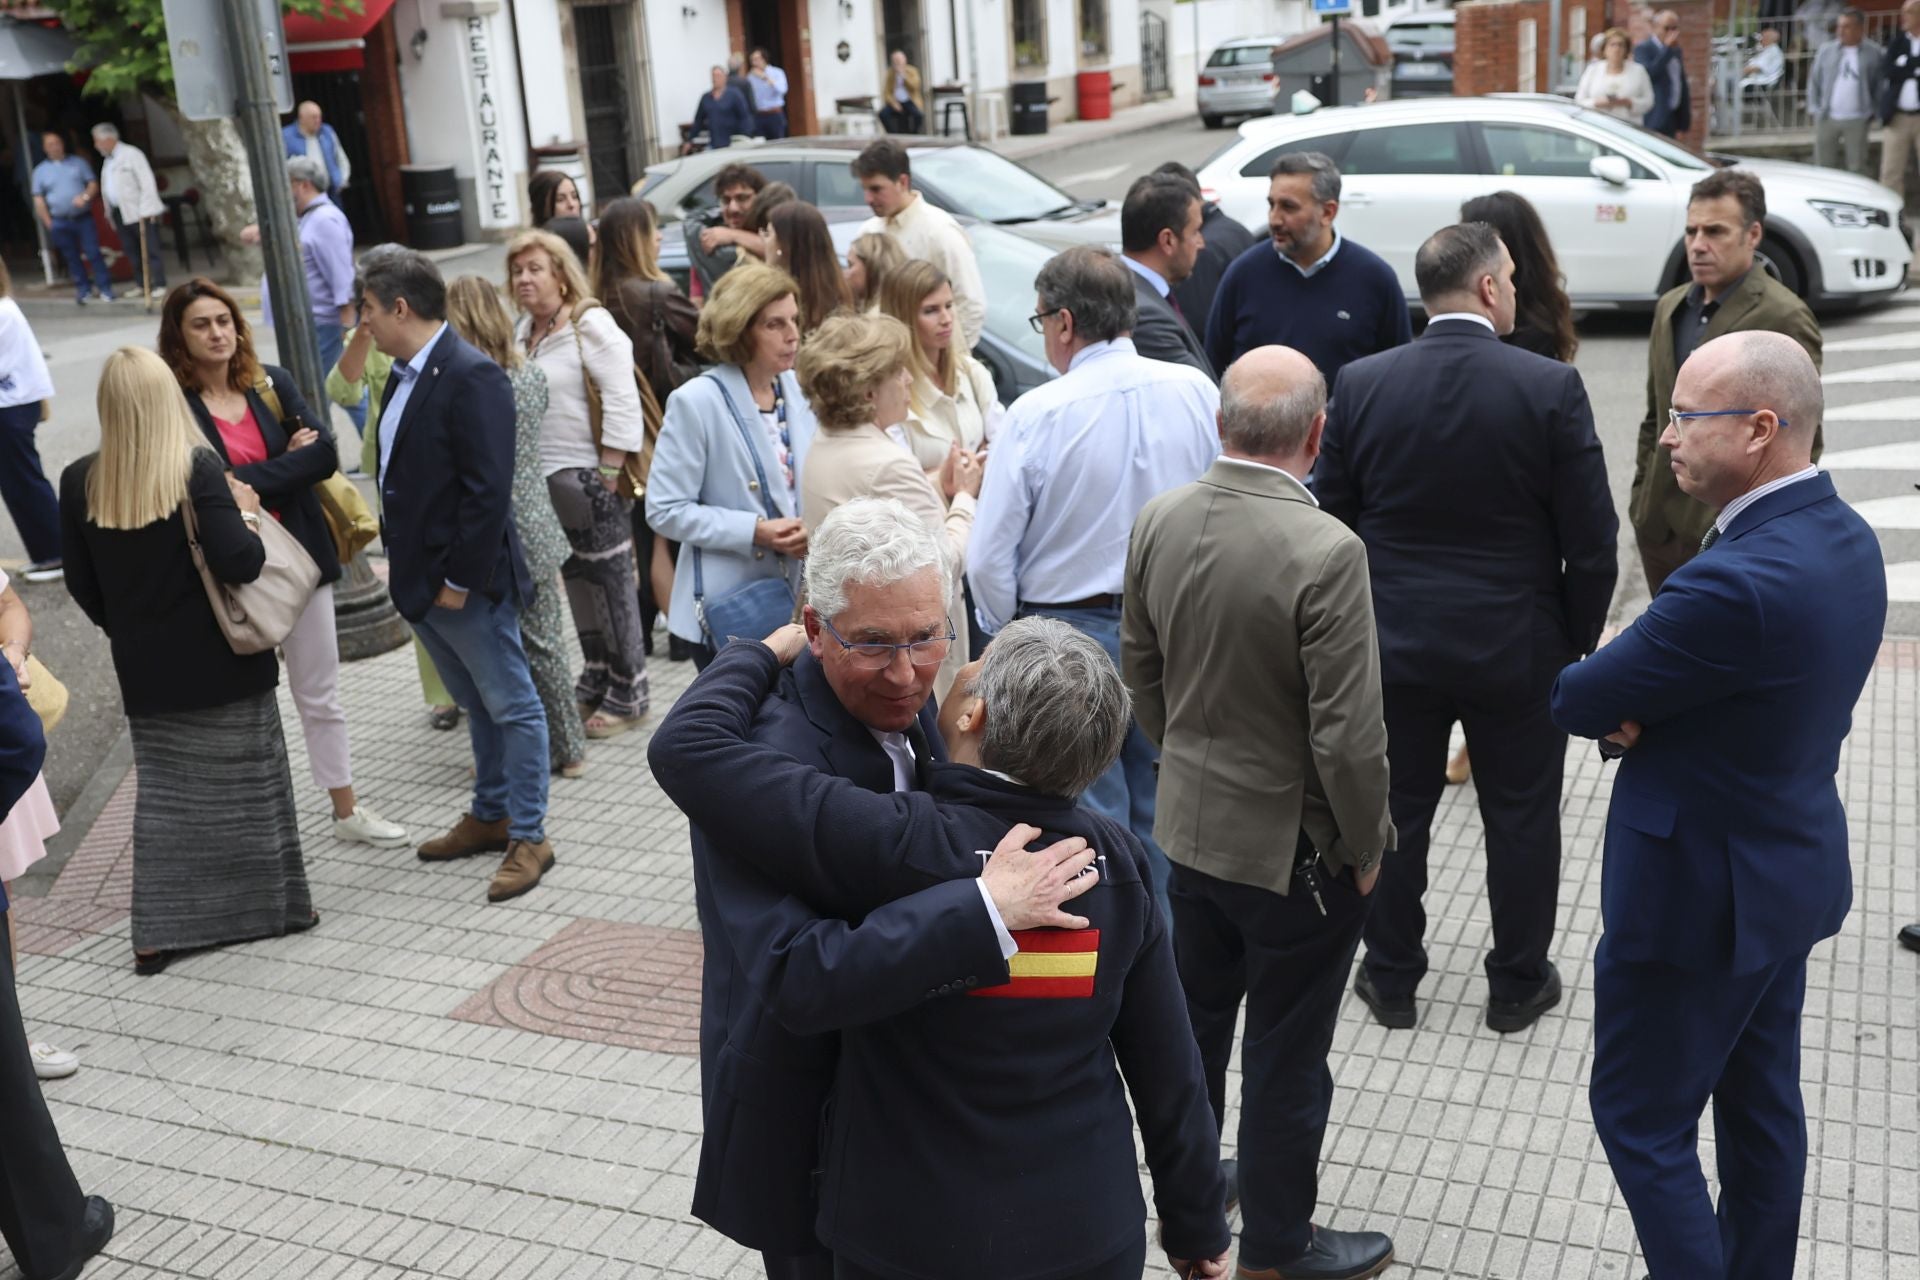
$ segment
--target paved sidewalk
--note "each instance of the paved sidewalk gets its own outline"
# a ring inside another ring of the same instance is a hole
[[[1168,98],[1115,110],[1107,120],[1053,120],[1047,133],[1035,135],[1006,135],[983,144],[1003,155],[1015,159],[1027,159],[1197,118],[1197,110],[1193,96]]]
[[[553,785],[557,866],[543,886],[510,905],[484,903],[490,860],[437,866],[332,840],[283,691],[309,867],[323,923],[313,933],[186,958],[152,979],[132,975],[126,917],[130,878],[131,775],[99,817],[47,898],[20,900],[22,1002],[31,1032],[81,1052],[81,1074],[46,1090],[83,1183],[119,1206],[119,1235],[88,1277],[300,1278],[755,1277],[756,1258],[687,1217],[699,1135],[697,1031],[698,942],[683,821],[650,781],[642,732],[594,748],[587,777]],[[1591,1129],[1585,1096],[1591,1036],[1590,958],[1598,927],[1598,847],[1612,778],[1585,746],[1570,752],[1560,961],[1568,999],[1527,1034],[1502,1039],[1481,1025],[1486,915],[1471,785],[1449,792],[1435,832],[1430,979],[1417,1031],[1385,1033],[1350,998],[1333,1051],[1338,1090],[1322,1188],[1323,1222],[1392,1231],[1403,1263],[1389,1277],[1638,1280],[1632,1230]],[[1892,942],[1897,924],[1920,917],[1915,781],[1920,764],[1920,642],[1886,644],[1842,760],[1859,894],[1845,933],[1817,950],[1810,972],[1804,1068],[1813,1153],[1798,1275],[1823,1280],[1920,1280],[1919,1075],[1920,960]],[[465,736],[428,729],[407,650],[349,667],[345,691],[362,794],[423,835],[451,820],[467,795]],[[691,668],[659,661],[651,668],[656,709],[683,688]]]

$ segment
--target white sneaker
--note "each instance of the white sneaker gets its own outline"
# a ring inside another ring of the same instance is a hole
[[[75,1054],[43,1042],[31,1042],[29,1048],[37,1079],[49,1081],[66,1078],[75,1074],[79,1068],[79,1060]]]
[[[381,817],[362,802],[348,818],[336,818],[333,823],[333,832],[339,839],[364,843],[377,847],[397,847],[410,844],[411,839],[406,829]]]

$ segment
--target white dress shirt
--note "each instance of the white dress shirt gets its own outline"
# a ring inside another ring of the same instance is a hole
[[[1253,469],[1283,476],[1315,506],[1319,506],[1317,497],[1304,481],[1284,469],[1250,459],[1222,456],[1213,464]]]
[[[1733,520],[1743,511],[1764,496],[1793,484],[1816,477],[1819,473],[1816,466],[1810,465],[1800,471],[1771,481],[1733,499],[1717,515],[1715,525],[1722,536],[1727,532]]]
[[[426,372],[429,355],[449,326],[443,321],[429,339],[405,362],[396,361],[390,374],[393,392],[378,423],[379,477],[384,477],[399,424],[418,378]],[[403,366],[412,372],[402,373]]]
[[[1902,83],[1896,105],[1897,109],[1904,112],[1920,112],[1920,83],[1911,78],[1906,78]],[[1909,62],[1920,59],[1920,37],[1904,36],[1908,44],[1907,55]]]
[[[101,192],[103,200],[115,209],[123,223],[132,224],[143,218],[161,218],[166,214],[166,208],[147,158],[139,148],[122,140],[115,144],[112,154],[105,157],[101,167]]]
[[[336,136],[335,156],[339,174],[336,191],[345,189],[350,183],[352,171],[349,157],[343,144],[339,143]],[[323,140],[319,134],[309,135],[302,130],[301,135],[305,142],[307,156],[325,168],[326,164]]]
[[[1428,327],[1443,321],[1460,320],[1468,320],[1481,324],[1497,335],[1497,330],[1489,318],[1477,312],[1449,312],[1429,316]]]
[[[1129,256],[1122,255],[1121,260],[1132,272],[1148,282],[1159,296],[1164,299],[1170,295],[1170,284],[1160,273]]]
[[[1023,395],[1009,410],[987,467],[969,546],[969,577],[981,626],[995,632],[1013,619],[1021,601],[1058,604],[1123,590],[1126,557],[1133,524],[1141,508],[1156,495],[1198,479],[1218,454],[1218,389],[1205,375],[1189,367],[1139,356],[1130,337],[1089,345],[1074,356],[1065,375]]]
[[[1321,271],[1333,260],[1341,245],[1342,239],[1336,227],[1332,234],[1332,240],[1326,252],[1307,267],[1302,267],[1283,251],[1275,250],[1281,260],[1299,272],[1303,278],[1310,278]]]

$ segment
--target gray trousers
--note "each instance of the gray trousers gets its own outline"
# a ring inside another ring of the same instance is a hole
[[[1840,168],[1869,177],[1874,176],[1868,166],[1868,137],[1871,120],[1865,117],[1855,120],[1836,120],[1829,116],[1824,116],[1815,122],[1814,139],[1814,164],[1824,167]],[[1844,165],[1839,162],[1842,151],[1846,157]]]

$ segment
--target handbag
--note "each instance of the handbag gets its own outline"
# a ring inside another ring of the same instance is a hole
[[[640,397],[643,417],[643,444],[640,450],[626,454],[615,489],[622,498],[635,499],[644,493],[646,480],[663,419],[663,411],[643,370],[636,363],[633,368],[636,387]],[[582,370],[587,395],[591,436],[596,451],[601,447],[603,410],[601,397],[585,359],[583,343],[580,334],[580,318],[601,304],[588,300],[587,304],[573,314],[571,327]]]
[[[374,542],[379,535],[379,524],[354,484],[337,470],[330,476],[312,487],[334,545],[338,559],[343,567],[360,551]],[[256,392],[278,420],[285,422],[285,414],[271,379],[263,374],[255,386]]]
[[[793,620],[798,606],[784,570],[776,577],[754,579],[714,598],[705,597],[701,547],[693,546],[695,617],[711,648],[719,649],[731,638],[762,639]],[[718,377],[710,372],[701,376],[715,378],[755,470],[761,502],[768,519],[781,518],[772,502],[760,454],[741,411]]]
[[[266,561],[254,582],[238,584],[220,582],[208,567],[200,539],[192,495],[182,501],[181,513],[193,562],[205,588],[218,626],[235,654],[245,655],[269,651],[279,646],[295,626],[319,585],[320,570],[298,540],[270,515],[263,516],[255,528],[266,550]]]
[[[41,720],[44,732],[51,732],[65,715],[70,699],[69,691],[36,656],[29,654],[25,663],[28,679],[25,695],[28,704]]]

